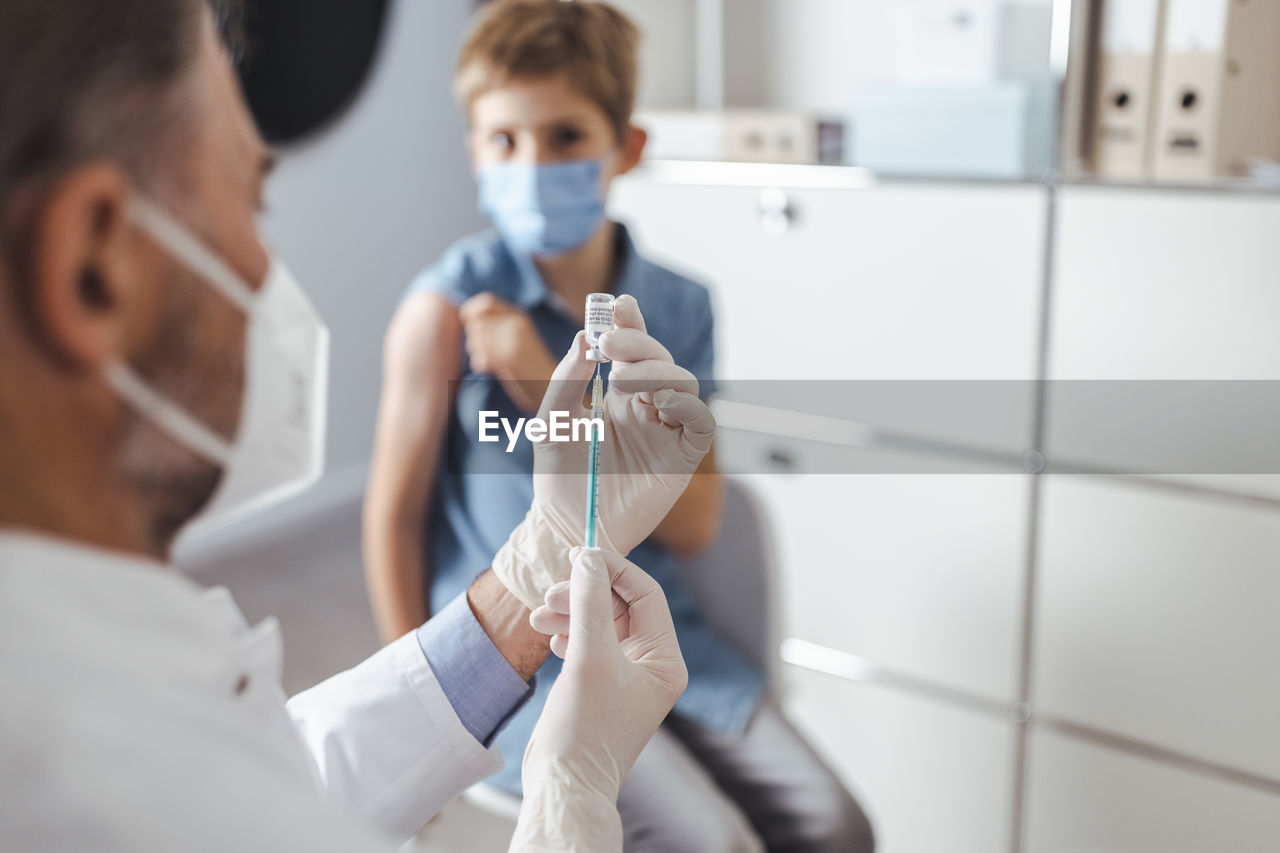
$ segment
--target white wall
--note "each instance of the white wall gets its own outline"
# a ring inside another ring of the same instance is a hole
[[[850,108],[851,89],[859,83],[890,81],[902,76],[902,59],[895,55],[894,16],[910,4],[937,15],[946,15],[953,9],[990,7],[989,15],[1007,28],[990,61],[1006,72],[1033,76],[1047,72],[1049,0],[719,0],[723,28],[724,103],[731,107],[760,107],[807,110],[824,114],[842,114]],[[632,15],[648,36],[641,55],[640,103],[645,109],[686,108],[693,106],[696,51],[707,47],[697,42],[710,35],[695,33],[697,0],[614,0],[623,10]]]
[[[834,112],[846,110],[850,82],[888,77],[892,69],[888,37],[891,0],[719,0],[722,25],[725,104],[736,107],[779,107]],[[691,109],[696,105],[696,68],[715,33],[697,31],[698,5],[716,0],[611,0],[642,29],[638,102],[642,109]]]
[[[456,238],[482,226],[463,148],[463,121],[449,93],[453,64],[472,4],[467,0],[395,0],[374,72],[353,108],[318,138],[284,151],[279,169],[270,186],[263,230],[313,298],[332,330],[327,477],[308,493],[275,512],[232,531],[192,530],[183,549],[213,547],[229,538],[250,535],[308,515],[316,509],[359,497],[371,448],[380,385],[381,343],[385,327],[408,281]]]
[[[696,34],[694,25],[696,0],[612,0],[613,4],[630,17],[641,31],[639,58],[641,72],[636,101],[650,109],[686,109],[694,107],[696,86],[695,51]]]
[[[725,100],[728,106],[773,107],[843,113],[849,106],[849,88],[854,82],[888,78],[893,70],[890,49],[890,0],[725,0],[724,9]]]

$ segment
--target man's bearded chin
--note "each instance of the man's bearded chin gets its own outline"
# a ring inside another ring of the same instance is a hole
[[[122,434],[120,458],[125,481],[149,515],[150,538],[157,549],[166,553],[179,532],[209,504],[224,476],[223,466],[201,456],[179,440],[159,428],[144,414],[130,409]],[[157,391],[204,423],[229,420],[224,414],[235,409],[242,384],[227,376],[214,376],[212,371],[199,364],[196,354],[186,347],[181,354],[168,347],[157,358],[165,367],[152,373]],[[223,418],[210,418],[214,412],[224,413]]]
[[[245,387],[244,338],[246,328],[242,316],[189,274],[178,272],[165,287],[166,296],[159,336],[138,367],[141,374],[165,397],[228,440],[234,435]],[[210,503],[225,473],[220,465],[202,457],[152,423],[145,414],[131,410],[121,434],[120,457],[124,478],[150,515],[151,543],[166,553],[178,533]]]
[[[132,414],[125,430],[121,462],[126,481],[149,515],[149,531],[152,544],[159,550],[167,552],[177,534],[208,505],[224,476],[221,467],[198,456],[153,426],[140,415]]]

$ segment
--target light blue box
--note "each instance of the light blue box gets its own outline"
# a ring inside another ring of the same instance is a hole
[[[1044,176],[1051,171],[1056,122],[1054,110],[1056,88],[1052,81],[1007,80],[979,86],[925,86],[885,84],[861,84],[855,89],[846,136],[846,162],[886,174],[916,176],[949,176],[1014,179]]]

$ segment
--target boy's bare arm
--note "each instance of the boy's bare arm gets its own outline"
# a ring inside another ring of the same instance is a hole
[[[723,480],[714,463],[714,446],[700,464],[685,491],[653,533],[655,539],[678,556],[687,557],[698,553],[713,544],[719,532],[723,505],[724,489]]]
[[[461,328],[456,309],[439,294],[421,293],[408,298],[391,321],[384,349],[384,382],[363,521],[363,541],[367,587],[380,637],[386,643],[421,625],[428,616],[429,567],[425,555],[427,511],[452,404],[450,381],[458,376]]]

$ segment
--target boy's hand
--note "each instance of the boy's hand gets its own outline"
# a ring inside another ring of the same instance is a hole
[[[544,344],[529,315],[520,308],[487,291],[467,299],[458,309],[465,336],[465,347],[472,371],[495,376],[516,405],[525,412],[536,412],[558,361]]]

